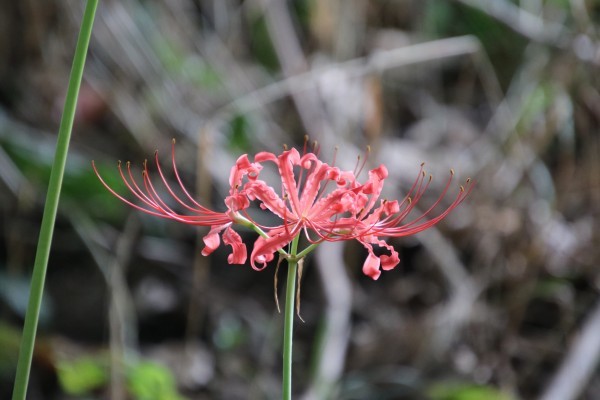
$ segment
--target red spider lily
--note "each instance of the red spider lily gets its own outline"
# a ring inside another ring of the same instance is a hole
[[[369,254],[363,266],[363,272],[375,280],[380,276],[380,268],[390,270],[399,263],[398,251],[379,238],[408,236],[422,231],[436,224],[465,199],[472,187],[469,179],[467,191],[462,185],[454,201],[444,210],[432,218],[428,218],[448,192],[453,175],[453,170],[441,197],[419,217],[408,222],[404,222],[419,201],[431,182],[423,170],[423,165],[416,181],[402,202],[379,199],[388,171],[383,165],[369,172],[367,181],[363,184],[358,183],[355,172],[343,171],[320,161],[314,153],[299,154],[296,149],[285,150],[279,157],[271,153],[261,152],[254,157],[255,164],[259,165],[263,162],[273,162],[277,167],[281,176],[282,196],[278,196],[274,189],[261,180],[255,178],[245,184],[243,192],[251,200],[259,200],[262,209],[267,209],[282,219],[281,225],[269,227],[261,226],[268,234],[256,240],[251,256],[251,265],[259,271],[273,258],[274,253],[289,243],[302,231],[312,244],[322,241],[338,241],[356,239],[366,248]],[[391,254],[376,256],[372,244],[383,247]],[[337,186],[327,194],[325,187],[332,181]],[[380,205],[375,208],[378,199]],[[257,267],[257,262],[263,266]]]
[[[277,252],[289,255],[282,249],[303,231],[311,246],[324,241],[358,240],[369,252],[363,267],[363,273],[377,280],[383,270],[393,269],[400,261],[396,250],[380,237],[398,237],[416,234],[438,223],[465,199],[472,188],[471,182],[467,179],[467,188],[460,186],[460,190],[452,202],[439,214],[433,214],[448,192],[454,175],[453,171],[437,201],[418,217],[405,222],[429,186],[432,176],[427,177],[422,165],[417,179],[402,202],[379,199],[388,171],[384,165],[369,171],[367,181],[361,184],[356,178],[362,168],[354,171],[342,171],[319,160],[315,153],[305,151],[302,156],[296,149],[286,150],[279,156],[266,152],[258,153],[250,163],[247,155],[240,156],[229,174],[230,193],[225,200],[227,212],[215,212],[197,203],[183,185],[176,167],[173,141],[172,157],[173,171],[183,196],[177,195],[167,182],[155,152],[155,161],[160,179],[169,194],[186,213],[176,212],[160,197],[152,182],[146,162],[143,169],[141,186],[134,178],[128,162],[126,174],[119,163],[120,174],[127,188],[142,205],[138,205],[120,195],[107,185],[93,165],[96,173],[106,188],[115,196],[130,206],[149,214],[193,225],[210,226],[212,230],[203,238],[205,245],[202,255],[211,254],[220,244],[219,235],[222,231],[223,242],[233,248],[227,262],[243,264],[247,257],[246,248],[240,237],[230,226],[235,223],[251,227],[262,235],[255,242],[250,258],[252,267],[257,270],[262,270]],[[269,211],[282,220],[275,226],[264,226],[252,219],[247,211],[251,201],[258,201],[262,209]],[[275,164],[281,178],[281,196],[259,176],[265,162]],[[373,245],[385,248],[389,254],[375,255]],[[299,257],[313,249],[309,246],[305,252],[299,252]]]
[[[118,165],[120,175],[127,188],[142,205],[139,205],[127,199],[118,193],[107,184],[101,176],[93,162],[93,169],[103,185],[115,196],[130,206],[151,215],[175,220],[186,224],[211,227],[210,231],[203,239],[205,246],[202,252],[204,256],[211,254],[220,244],[219,234],[223,231],[222,235],[224,243],[232,247],[232,252],[228,257],[228,263],[233,264],[245,264],[247,257],[247,250],[239,235],[230,226],[237,221],[236,216],[237,212],[249,206],[249,200],[239,192],[238,188],[244,176],[248,175],[249,179],[253,179],[260,169],[259,165],[250,163],[245,155],[241,157],[231,171],[230,180],[231,187],[230,194],[225,200],[228,210],[224,212],[213,211],[199,204],[184,187],[175,163],[175,141],[172,143],[172,164],[175,177],[181,191],[179,196],[169,184],[164,174],[159,161],[158,152],[155,152],[155,161],[160,179],[169,194],[185,213],[175,211],[162,199],[154,185],[146,162],[144,162],[142,173],[141,184],[133,176],[130,162],[126,162],[126,171],[123,170],[121,161]]]

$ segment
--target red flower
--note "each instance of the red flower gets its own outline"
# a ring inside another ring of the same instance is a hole
[[[162,171],[157,154],[155,156],[158,173],[164,186],[170,195],[187,213],[177,213],[160,198],[150,178],[146,163],[142,174],[143,185],[139,185],[132,175],[128,162],[126,175],[119,164],[121,176],[127,187],[143,205],[138,205],[124,198],[109,187],[94,169],[108,190],[127,204],[146,213],[194,225],[210,226],[211,230],[203,239],[206,246],[201,254],[208,255],[220,245],[219,235],[222,231],[223,242],[234,250],[228,259],[229,263],[243,264],[246,260],[246,248],[240,237],[230,226],[235,223],[250,227],[260,234],[254,245],[250,259],[253,268],[261,271],[277,252],[290,256],[282,249],[302,232],[311,244],[296,256],[303,257],[322,241],[358,240],[369,252],[362,269],[364,273],[374,279],[378,278],[383,270],[393,269],[400,261],[396,249],[380,238],[408,236],[422,231],[436,224],[464,200],[472,188],[471,182],[467,179],[467,189],[461,186],[454,200],[438,214],[433,213],[447,193],[454,175],[453,171],[439,199],[418,217],[405,222],[431,183],[431,176],[427,177],[422,165],[418,177],[402,202],[379,199],[388,171],[384,165],[369,171],[367,181],[361,184],[356,177],[360,171],[342,171],[319,160],[316,154],[310,152],[300,155],[296,149],[286,150],[279,156],[266,152],[258,153],[250,163],[247,154],[239,157],[229,176],[230,192],[225,201],[228,210],[222,213],[213,211],[196,202],[183,185],[176,168],[173,146],[172,154],[173,170],[183,196],[178,196],[170,187]],[[279,217],[280,222],[272,226],[264,226],[255,221],[247,211],[251,201],[258,201],[261,208]],[[280,195],[263,180],[259,179],[263,163],[272,163],[277,167],[281,180]],[[384,248],[388,254],[376,256],[373,245]]]

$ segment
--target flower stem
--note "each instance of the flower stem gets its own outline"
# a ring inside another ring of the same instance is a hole
[[[310,245],[306,247],[306,248],[296,255],[296,257],[298,260],[303,258],[311,252],[317,247],[319,243],[314,243]]]
[[[288,270],[286,290],[285,313],[284,332],[283,355],[283,391],[282,400],[291,400],[292,396],[292,355],[293,333],[294,314],[295,288],[298,262],[295,258],[297,251],[299,236],[296,236],[293,240],[290,247],[290,259],[288,259]]]
[[[50,250],[64,173],[76,106],[94,19],[98,0],[88,0],[83,17],[70,75],[69,84],[59,130],[54,161],[52,167],[41,225],[30,290],[29,301],[25,319],[12,400],[25,400],[30,372],[37,328]]]
[[[243,216],[239,212],[235,214],[235,223],[236,223],[253,230],[257,233],[264,238],[269,238],[268,234],[265,232],[258,226]],[[287,258],[290,255],[286,251],[281,248],[277,250],[281,255]]]

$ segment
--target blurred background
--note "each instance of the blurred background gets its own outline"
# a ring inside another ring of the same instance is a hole
[[[199,200],[221,211],[230,167],[240,154],[282,150],[283,144],[301,146],[306,134],[321,144],[321,159],[331,161],[337,146],[336,164],[350,169],[370,145],[368,168],[385,162],[390,172],[384,196],[401,198],[416,178],[421,161],[435,177],[420,211],[437,199],[453,167],[460,182],[471,176],[477,183],[470,197],[439,226],[410,238],[389,241],[400,251],[401,264],[375,282],[360,272],[366,251],[357,243],[322,245],[307,261],[303,274],[301,312],[305,323],[296,319],[294,350],[294,391],[298,399],[431,399],[435,400],[524,399],[600,399],[598,361],[600,348],[599,259],[600,178],[599,3],[592,0],[246,0],[102,0],[99,5],[79,102],[50,262],[29,394],[32,399],[278,399],[280,392],[282,315],[277,313],[273,293],[274,265],[261,272],[227,263],[225,248],[206,258],[199,255],[204,230],[144,215],[122,204],[103,188],[90,167],[93,159],[106,180],[122,191],[116,162],[130,160],[136,172],[157,148],[165,166],[169,166],[171,139],[177,139],[177,161],[183,181]],[[78,0],[2,1],[0,10],[0,399],[10,394],[45,194],[76,38],[85,2]],[[249,244],[256,238],[251,232],[240,232]]]

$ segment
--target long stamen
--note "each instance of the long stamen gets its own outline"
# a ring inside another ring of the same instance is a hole
[[[370,145],[369,147],[368,145],[365,152],[365,156],[362,163],[359,168],[355,173],[356,178],[357,177],[359,176],[366,165],[368,160],[369,155],[371,151]]]
[[[331,166],[334,167],[336,163],[337,158],[337,154],[339,150],[339,147],[337,146],[335,146],[334,149],[332,160]]]
[[[162,211],[159,205],[140,188],[138,184],[136,179],[135,179],[131,170],[131,164],[128,160],[126,164],[129,180],[125,177],[119,163],[119,170],[122,178],[125,183],[131,192],[139,199],[146,204],[158,211]]]
[[[445,196],[449,189],[455,173],[451,170],[451,176],[447,181],[445,186],[442,192],[434,203],[424,212],[419,217],[414,220],[404,225],[409,226],[416,224],[420,221],[426,218],[437,206],[442,200]],[[422,192],[419,194],[418,198],[415,198],[414,205],[418,202],[422,195],[426,190],[432,180],[431,174],[429,181]]]
[[[162,217],[166,217],[160,213],[155,211],[149,210],[138,205],[133,203],[122,196],[109,186],[105,181],[100,174],[97,169],[94,161],[92,161],[92,165],[95,172],[100,181],[105,188],[113,195],[117,198],[122,201],[126,204],[140,211],[142,211],[151,215]],[[129,189],[129,186],[125,180],[125,182]]]
[[[423,187],[424,180],[427,175],[423,168],[426,163],[422,163],[421,166],[418,177],[413,183],[407,194],[399,205],[400,207],[403,205],[406,207],[402,210],[400,210],[396,217],[390,220],[389,223],[390,226],[395,225],[401,222],[413,209],[425,191],[428,186]]]
[[[357,172],[360,165],[361,157],[362,156],[358,155],[357,158],[353,171],[354,176],[357,176]]]
[[[156,202],[164,213],[173,216],[177,215],[162,199],[156,190],[150,178],[148,169],[147,168],[147,164],[145,161],[144,165],[144,169],[142,173],[144,184],[145,189],[146,187],[146,192],[152,200]]]
[[[305,135],[304,138],[303,150],[302,155],[305,155],[307,152],[307,147],[309,140],[309,136],[307,135]]]
[[[158,196],[155,190],[153,193],[147,182],[148,176],[147,166],[145,163],[142,175],[146,191],[142,190],[133,175],[130,162],[126,162],[127,170],[127,175],[123,172],[122,163],[118,162],[118,169],[121,177],[128,190],[141,202],[151,208],[149,209],[135,204],[118,193],[107,184],[99,173],[94,162],[92,162],[93,169],[101,182],[107,189],[112,194],[126,204],[136,209],[145,213],[163,218],[167,218],[190,224],[222,224],[228,222],[230,219],[223,214],[215,214],[212,216],[199,215],[201,216],[187,216],[174,213]]]
[[[419,224],[418,223],[438,205],[447,192],[447,187],[442,193],[434,204],[428,210],[424,212],[422,216],[410,222],[399,227],[384,229],[380,232],[396,236],[400,236],[409,235],[420,232],[434,225],[443,219],[467,197],[473,188],[473,185],[469,177],[466,182],[466,187],[461,185],[459,192],[453,202],[441,213],[435,217]],[[446,186],[449,187],[449,181]]]
[[[158,156],[158,152],[155,152],[155,161],[159,175],[165,187],[171,196],[181,205],[185,208],[193,212],[200,212],[204,213],[209,210],[203,208],[199,208],[193,207],[188,204],[182,200],[181,200],[179,196],[174,193],[169,184],[162,170],[159,160]]]
[[[175,138],[172,141],[172,156],[171,154],[172,162],[172,166],[174,174],[179,185],[183,192],[190,201],[197,207],[204,212],[215,212],[209,209],[208,209],[197,202],[190,194],[186,189],[180,177],[176,163],[175,150]]]

